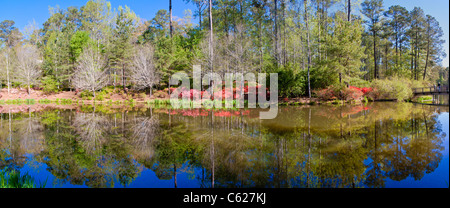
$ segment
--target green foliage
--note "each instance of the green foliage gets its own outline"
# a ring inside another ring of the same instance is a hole
[[[288,66],[284,67],[282,67],[277,70],[279,83],[278,84],[279,95],[285,97],[295,97],[303,95],[306,92],[305,87],[305,77],[300,73],[296,73],[292,67]]]
[[[96,94],[95,100],[98,101],[104,101],[105,100],[104,95],[104,93],[100,93]]]
[[[93,93],[91,91],[85,90],[81,92],[80,95],[81,98],[87,100],[92,100],[93,98]]]
[[[399,101],[404,101],[408,100],[412,98],[413,94],[411,87],[411,82],[407,79],[397,78],[393,77],[395,78],[380,80],[376,80],[372,82],[372,87],[376,90],[374,90],[376,94],[374,99],[396,99]]]
[[[71,105],[73,101],[70,99],[60,99],[60,104],[65,105]]]
[[[354,86],[360,88],[369,87],[371,86],[371,82],[364,80],[358,77],[351,77],[353,78],[349,78],[348,81],[349,86]]]
[[[34,105],[36,103],[35,99],[27,99],[26,98],[25,103],[29,105]]]
[[[352,78],[362,76],[361,68],[362,64],[361,60],[365,58],[364,51],[364,47],[361,46],[363,28],[360,20],[355,20],[351,22],[347,21],[345,12],[336,12],[334,19],[334,25],[331,37],[326,47],[328,58],[322,63],[327,65],[328,69],[339,74],[341,81],[347,81]]]
[[[73,36],[70,42],[70,50],[73,55],[73,60],[71,61],[76,61],[76,60],[80,55],[85,47],[86,47],[88,43],[92,41],[89,36],[89,33],[86,31],[77,31]]]
[[[48,99],[40,99],[38,102],[38,103],[43,104],[48,104],[52,103],[52,101]]]
[[[41,82],[42,84],[43,90],[44,92],[49,94],[50,93],[57,93],[59,91],[58,87],[60,84],[56,79],[54,76],[45,76],[47,77],[43,77]]]
[[[433,99],[431,96],[422,96],[418,98],[417,101],[419,103],[432,103]]]
[[[33,177],[27,173],[23,174],[22,174],[18,171],[13,169],[5,168],[4,170],[0,171],[0,188],[45,188],[46,182],[42,184],[38,185]]]
[[[312,90],[317,89],[322,89],[332,85],[338,84],[339,80],[338,78],[338,74],[334,71],[329,69],[328,66],[324,65],[320,65],[316,67],[313,67],[310,74],[311,76],[311,88]],[[307,86],[306,77],[307,75],[306,70],[301,71],[303,77],[305,77],[304,81],[305,83],[305,89]]]

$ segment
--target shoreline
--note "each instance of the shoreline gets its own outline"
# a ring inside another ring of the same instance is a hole
[[[154,96],[150,97],[146,94],[144,98],[141,93],[117,94],[119,93],[110,94],[107,99],[97,100],[81,98],[75,91],[65,91],[58,93],[46,94],[41,91],[36,91],[32,90],[32,92],[29,96],[24,89],[11,89],[12,92],[8,94],[4,88],[0,92],[0,106],[7,105],[84,105],[91,105],[96,104],[105,105],[116,105],[125,106],[143,104],[148,104],[165,105],[170,104],[170,99],[166,97],[160,98]],[[315,98],[302,97],[294,98],[280,98],[278,100],[278,106],[290,106],[313,105],[322,105],[326,104],[335,105],[359,105],[371,102],[399,102],[394,99],[372,100],[374,101],[356,100],[347,101],[341,100],[332,100],[326,101]],[[448,106],[448,105],[424,103],[416,102],[412,100],[409,100],[410,103],[431,105]]]

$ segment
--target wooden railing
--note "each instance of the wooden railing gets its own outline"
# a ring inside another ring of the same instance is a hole
[[[416,88],[412,89],[415,95],[416,94],[432,94],[445,93],[449,93],[449,87],[448,85],[445,85],[441,86],[435,86],[423,88]]]

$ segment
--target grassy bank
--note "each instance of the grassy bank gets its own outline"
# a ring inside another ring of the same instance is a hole
[[[13,169],[7,168],[3,169],[5,170],[0,171],[0,188],[45,188],[46,182],[38,182],[30,175],[28,173],[22,174],[18,171]]]

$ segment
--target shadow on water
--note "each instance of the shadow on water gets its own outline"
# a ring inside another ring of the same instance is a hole
[[[87,106],[62,109],[4,106],[0,110],[0,169],[11,168],[18,170],[29,170],[30,174],[38,178],[50,178],[47,187],[253,187],[391,187],[392,182],[398,182],[397,187],[447,187],[448,173],[448,160],[448,150],[444,144],[448,137],[448,129],[444,131],[438,116],[448,112],[448,107],[386,102],[374,103],[364,106],[315,106],[281,107],[275,120],[258,120],[259,113],[255,110],[219,110],[191,109],[177,110],[143,106],[139,107]],[[433,177],[433,183],[421,180],[427,175],[444,171],[444,177]]]

